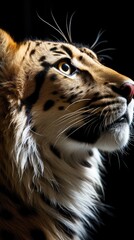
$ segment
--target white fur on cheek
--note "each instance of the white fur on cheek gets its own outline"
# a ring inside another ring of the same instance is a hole
[[[113,151],[118,150],[126,146],[129,140],[130,131],[129,129],[129,125],[125,123],[124,122],[123,126],[118,126],[118,128],[112,129],[110,131],[103,134],[102,135],[99,139],[96,144],[95,144],[98,149],[105,151],[109,151],[109,152]]]
[[[126,146],[128,144],[130,136],[130,126],[133,120],[134,101],[133,99],[132,100],[129,104],[127,108],[128,117],[129,121],[129,123],[122,123],[118,124],[118,126],[113,127],[108,131],[103,133],[95,145],[98,149],[105,151],[110,151],[108,152],[119,150]]]

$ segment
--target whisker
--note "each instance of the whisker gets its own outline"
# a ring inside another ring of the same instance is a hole
[[[90,101],[92,99],[86,98],[88,99],[84,98],[86,99],[81,99],[77,100],[69,105],[70,106],[67,106],[65,110],[68,110],[68,108],[77,103],[86,101]]]
[[[56,25],[59,31],[63,37],[66,41],[67,43],[68,41],[68,40],[60,27],[57,22],[51,10],[52,19],[53,17],[54,22]]]
[[[95,119],[90,119],[90,120],[78,127],[71,133],[65,138],[65,139],[69,137],[70,135],[71,137],[71,134],[75,133],[77,131],[81,128],[89,124],[89,122],[90,124],[92,120],[93,121]],[[88,126],[91,127],[91,126],[92,125]],[[97,121],[97,118],[96,119]],[[92,124],[93,124],[94,123],[92,123]],[[70,126],[69,127],[70,129]]]
[[[83,119],[79,119],[77,122],[76,119],[74,119],[74,123],[72,123],[72,124],[68,126],[59,133],[56,138],[55,144],[58,142],[62,134],[66,132],[69,128],[74,126],[74,124],[77,124],[81,122],[82,120]],[[65,139],[66,139],[66,138],[65,137]]]
[[[68,40],[63,32],[56,21],[52,13],[51,12],[52,15],[52,19],[53,17],[54,22],[58,28],[57,28],[50,23],[43,19],[38,13],[37,11],[37,15],[40,20],[48,25],[60,34],[67,43],[68,41]]]
[[[105,58],[107,58],[111,60],[112,60],[112,57],[108,55],[104,54],[103,54],[99,55],[100,61],[101,61]]]
[[[93,111],[92,109],[88,110],[90,109],[87,109],[87,107],[82,107],[84,108],[81,108],[73,112],[71,112],[67,114],[65,114],[65,115],[60,117],[56,120],[54,121],[55,125],[57,121],[59,124],[62,124],[64,121],[69,119],[70,117],[70,119],[75,116],[76,117],[78,115],[86,113],[90,114],[90,116],[94,116],[92,115],[96,114],[96,112],[99,108],[99,107],[95,109],[93,107]],[[89,115],[88,116],[89,118]]]
[[[117,50],[114,48],[107,48],[97,51],[97,55],[98,54],[102,52],[106,51]]]
[[[104,32],[104,29],[102,32],[102,29],[101,29],[98,34],[96,39],[93,44],[92,44],[90,48],[93,49],[97,46],[96,45],[98,42],[100,38]]]
[[[74,120],[74,123],[68,126],[64,129],[58,134],[57,139],[55,143],[56,145],[57,141],[59,141],[60,138],[62,134],[68,130],[70,128],[74,126],[75,123],[75,125],[80,123],[80,122],[89,118],[89,116],[87,116],[83,119],[80,119],[76,121],[76,117]],[[84,123],[80,126],[76,128],[77,129],[72,132],[73,133],[83,127],[89,124],[90,123],[91,123],[94,124],[92,123],[96,118],[96,122],[98,118],[96,117],[94,118],[89,119],[89,121],[88,121],[85,123]],[[64,140],[68,138],[71,134],[70,134],[65,138],[64,139]],[[90,125],[91,128],[91,124]]]
[[[75,11],[74,11],[71,16],[70,18],[69,25],[69,35],[70,43],[72,43],[72,35],[71,31],[72,25],[72,19],[75,13]]]
[[[101,44],[109,42],[107,40],[103,40],[97,43],[96,44],[94,48],[94,49],[100,45]],[[93,49],[93,48],[92,47],[92,49]]]
[[[85,107],[82,108],[77,110],[73,112],[68,113],[60,117],[51,123],[48,127],[48,129],[51,128],[52,125],[54,124],[56,126],[60,125],[66,122],[68,123],[68,119],[69,120],[73,121],[71,120],[74,119],[74,116],[76,120],[76,117],[87,112],[88,113],[89,111],[90,116],[93,116],[95,113],[95,109],[92,110],[90,109],[92,111],[86,110],[87,111],[83,110],[87,108]],[[89,115],[88,116],[89,118]]]

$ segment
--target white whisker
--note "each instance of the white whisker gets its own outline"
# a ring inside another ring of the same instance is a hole
[[[69,21],[69,25],[68,26],[67,19],[68,19],[68,15],[67,14],[66,23],[66,27],[69,39],[70,43],[72,43],[72,36],[71,29],[72,23],[72,19],[75,13],[74,11],[71,16]]]
[[[45,23],[58,32],[63,38],[67,43],[68,41],[68,40],[63,32],[56,21],[52,13],[52,18],[53,18],[55,25],[56,23],[57,28],[45,20],[41,17],[40,16],[37,12],[37,15],[41,21]]]
[[[103,33],[104,33],[104,29],[103,31],[101,30],[100,30],[95,41],[94,42],[90,47],[92,49],[93,49],[97,46],[95,45],[99,43],[98,42]]]
[[[101,54],[99,53],[106,51],[117,50],[114,48],[107,48],[97,51],[97,54]]]

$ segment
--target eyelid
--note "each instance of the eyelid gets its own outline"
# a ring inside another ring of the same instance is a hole
[[[53,64],[54,65],[52,66],[57,68],[60,62],[64,62],[63,61],[70,65],[73,65],[71,63],[71,59],[67,58],[62,58],[60,59]]]
[[[53,68],[54,67],[59,70],[58,67],[60,63],[64,62],[68,64],[68,66],[69,64],[71,68],[74,68],[74,71],[71,72],[73,73],[69,75],[71,75],[75,73],[79,72],[79,69],[71,63],[71,59],[69,58],[62,58],[60,59],[53,64]]]

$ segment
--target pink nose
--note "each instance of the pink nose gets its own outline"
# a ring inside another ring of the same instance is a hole
[[[134,96],[134,84],[127,82],[125,83],[123,83],[120,88],[122,96],[126,98],[128,103],[131,101]]]

